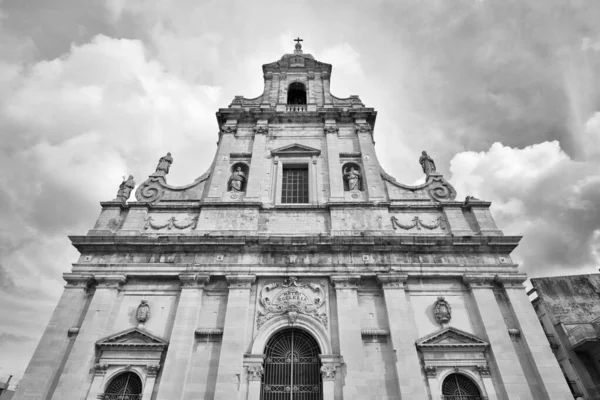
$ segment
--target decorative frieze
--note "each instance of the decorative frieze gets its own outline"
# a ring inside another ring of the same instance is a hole
[[[290,325],[294,325],[299,314],[303,314],[314,318],[326,327],[328,320],[325,310],[326,297],[323,288],[318,284],[307,282],[299,282],[297,277],[290,277],[279,283],[271,283],[264,286],[259,293],[259,304],[260,308],[257,314],[257,326],[259,330],[267,321],[277,316],[283,315],[287,316]]]
[[[196,229],[198,221],[198,217],[194,217],[190,220],[186,222],[182,223],[178,223],[176,217],[172,217],[168,219],[168,221],[164,224],[155,224],[152,216],[148,216],[145,220],[144,230],[152,229],[155,230],[159,230],[167,228],[168,230],[172,230],[173,228],[181,230],[189,228]]]
[[[393,216],[391,217],[392,227],[395,231],[398,227],[404,230],[410,230],[414,228],[421,231],[421,228],[432,230],[439,228],[442,230],[446,230],[446,225],[442,217],[438,217],[431,222],[427,223],[421,220],[419,216],[414,217],[409,224],[403,224],[398,221],[397,217]]]

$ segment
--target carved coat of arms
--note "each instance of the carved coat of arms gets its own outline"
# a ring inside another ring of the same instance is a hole
[[[259,308],[257,320],[258,329],[275,316],[286,315],[291,325],[294,324],[299,313],[314,317],[323,325],[327,326],[328,321],[324,306],[326,302],[325,294],[321,286],[313,283],[300,283],[296,277],[289,277],[281,283],[273,283],[265,285],[260,291],[259,300]]]

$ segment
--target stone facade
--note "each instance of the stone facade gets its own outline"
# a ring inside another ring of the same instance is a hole
[[[587,275],[535,278],[531,280],[533,287],[529,294],[536,296],[532,302],[537,315],[550,345],[574,395],[591,400],[600,400],[600,273]]]
[[[81,256],[65,276],[66,288],[16,393],[16,399],[112,399],[108,390],[116,378],[132,372],[144,384],[139,399],[274,399],[267,375],[271,360],[265,357],[269,340],[291,328],[310,334],[318,346],[317,384],[304,389],[284,383],[281,390],[312,390],[316,399],[441,399],[453,384],[469,384],[475,400],[571,399],[572,397],[521,284],[525,279],[509,256],[521,237],[504,236],[495,224],[485,200],[455,201],[456,192],[439,172],[429,170],[425,184],[414,186],[403,185],[383,171],[373,148],[376,111],[365,106],[357,95],[341,100],[330,93],[331,65],[317,61],[297,44],[295,52],[263,66],[264,94],[251,100],[237,95],[229,107],[218,110],[219,140],[215,158],[208,171],[187,186],[175,187],[167,183],[168,168],[159,168],[135,191],[136,201],[103,201],[99,219],[87,235],[70,237]],[[281,192],[292,186],[283,177],[295,168],[307,177],[306,199],[296,203],[285,202]]]

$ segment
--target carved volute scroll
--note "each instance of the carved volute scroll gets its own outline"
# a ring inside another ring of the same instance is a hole
[[[296,277],[289,277],[281,283],[271,283],[264,286],[261,290],[259,296],[259,308],[257,321],[257,325],[259,329],[268,321],[274,317],[283,315],[287,316],[290,325],[294,325],[299,314],[303,314],[317,319],[322,325],[327,326],[328,321],[325,307],[326,299],[325,293],[323,289],[320,285],[312,283],[300,283]]]

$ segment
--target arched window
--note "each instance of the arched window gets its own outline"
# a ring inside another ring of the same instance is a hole
[[[477,385],[464,375],[455,373],[447,376],[444,380],[442,387],[443,400],[482,400],[481,395]]]
[[[141,400],[142,396],[142,383],[138,375],[132,372],[125,372],[115,377],[110,383],[105,391],[104,400]]]
[[[305,85],[299,82],[294,82],[289,85],[288,90],[288,95],[287,104],[293,105],[298,104],[303,104],[301,105],[307,104],[307,98]]]
[[[268,342],[265,349],[265,365],[261,393],[261,400],[322,400],[322,380],[320,370],[321,365],[319,357],[320,350],[316,340],[305,331],[291,328],[277,332]]]

